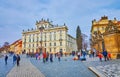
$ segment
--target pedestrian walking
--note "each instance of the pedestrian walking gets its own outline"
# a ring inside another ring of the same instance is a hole
[[[38,53],[35,54],[36,59],[36,61],[39,55]]]
[[[47,54],[46,58],[46,62],[48,62],[49,56],[49,52],[45,53]]]
[[[95,57],[96,53],[96,49],[94,48],[92,52],[93,58]]]
[[[58,56],[58,60],[60,63],[60,59],[61,55],[59,51],[57,55]]]
[[[43,53],[43,63],[47,62],[46,61],[46,59],[47,55],[45,50]]]
[[[20,58],[20,57],[17,53],[17,66],[19,66]]]
[[[107,60],[107,56],[108,54],[106,50],[104,50],[102,54],[103,54],[105,62]]]
[[[14,53],[13,58],[13,64],[15,64],[17,59],[16,55]]]
[[[5,57],[5,64],[7,65],[8,56],[6,54]]]
[[[77,55],[78,56],[78,60],[80,60],[80,52],[78,52]]]
[[[50,53],[50,62],[53,62],[53,55],[54,54]]]
[[[108,53],[107,57],[109,61],[110,59],[111,61],[111,53]]]
[[[55,59],[56,58],[57,54],[58,53],[53,54],[55,55]]]
[[[91,54],[92,54],[91,50],[88,51],[89,58],[91,58]]]

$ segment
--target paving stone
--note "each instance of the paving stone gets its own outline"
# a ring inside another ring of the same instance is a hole
[[[16,64],[14,68],[13,66],[13,68],[7,75],[7,77],[46,77],[34,66],[33,66],[29,60],[30,59],[24,58],[22,58],[20,62],[20,66],[16,66]]]
[[[90,58],[88,59],[91,61],[87,61],[83,63],[88,67],[92,67],[91,66],[96,68],[96,69],[102,73],[103,73],[108,77],[120,77],[120,59],[113,60],[105,61],[99,62],[101,61],[97,61],[97,56],[95,60],[94,58],[94,60]],[[90,59],[91,59],[91,60],[90,60]]]
[[[41,60],[36,60],[35,58],[31,58],[31,60],[32,64],[33,64],[47,77],[96,77],[96,75],[92,72],[84,65],[82,61],[75,61],[71,59],[74,57],[68,56],[70,57],[65,57],[61,58],[61,59],[60,63],[57,58],[54,58],[53,63],[49,62],[45,63],[42,62],[42,58]]]
[[[8,63],[9,64],[5,65],[4,57],[0,58],[0,77],[6,77],[7,74],[14,66],[12,62],[12,56],[8,56]]]

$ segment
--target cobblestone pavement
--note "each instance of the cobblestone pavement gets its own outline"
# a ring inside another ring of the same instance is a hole
[[[12,62],[12,56],[8,56],[8,63],[9,64],[5,65],[4,57],[0,58],[0,77],[6,77],[7,74],[14,66]]]
[[[103,60],[101,63],[97,57],[96,57],[93,61],[91,57],[89,60],[89,61],[82,62],[87,66],[90,67],[95,67],[96,69],[107,77],[120,77],[120,59],[113,60],[105,61]]]
[[[13,66],[13,69],[8,73],[6,77],[44,77],[44,76],[36,67],[31,64],[30,60],[25,57],[22,57],[20,62],[20,66],[17,67],[16,64],[14,68]]]
[[[73,62],[72,57],[63,57],[61,61],[59,63],[57,58],[54,58],[54,62],[53,63],[49,62],[45,63],[42,62],[42,58],[41,60],[36,60],[35,58],[31,58],[31,62],[46,76],[44,77],[96,77],[96,75],[89,70],[81,61],[74,61]]]

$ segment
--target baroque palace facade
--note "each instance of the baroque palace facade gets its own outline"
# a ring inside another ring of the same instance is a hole
[[[99,21],[96,21],[95,18],[92,22],[91,35],[91,48],[94,49],[94,47],[97,51],[102,52],[103,50],[107,50],[109,54],[110,53],[111,53],[111,57],[114,58],[120,58],[120,21],[118,21],[115,17],[113,20],[109,20],[107,16],[103,16]]]
[[[72,37],[72,36],[67,33],[68,31],[68,29],[66,25],[65,24],[61,26],[51,24],[53,23],[49,21],[49,19],[46,20],[42,19],[40,20],[42,21],[36,21],[36,29],[33,29],[29,30],[29,29],[26,31],[23,30],[22,35],[22,50],[27,52],[35,52],[33,53],[43,51],[55,53],[61,51],[65,53],[69,53],[73,51],[76,51],[77,50],[76,46],[77,48],[76,43],[76,39]]]

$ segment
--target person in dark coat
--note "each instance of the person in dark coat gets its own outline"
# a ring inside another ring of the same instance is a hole
[[[48,62],[49,57],[49,53],[47,51],[46,56],[47,54],[46,58],[46,62]]]
[[[17,59],[16,55],[14,53],[13,58],[13,64],[15,64]]]
[[[53,62],[53,55],[54,54],[50,53],[50,62]]]
[[[108,54],[106,50],[104,50],[102,54],[103,54],[105,61],[107,60],[107,56]]]
[[[19,66],[20,57],[17,53],[17,66]]]
[[[5,64],[7,65],[8,56],[6,54],[5,59]]]
[[[36,57],[36,61],[39,55],[37,52],[35,56]]]

